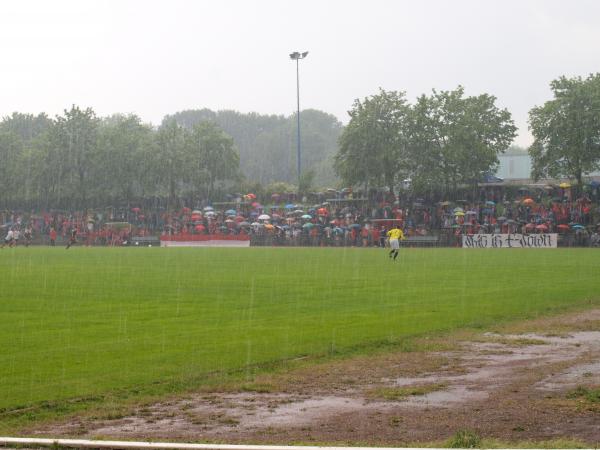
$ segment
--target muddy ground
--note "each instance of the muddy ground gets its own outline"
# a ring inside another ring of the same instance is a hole
[[[575,439],[596,447],[600,442],[600,403],[585,397],[585,389],[600,389],[600,308],[591,311],[504,325],[493,333],[459,332],[449,336],[416,340],[412,351],[383,353],[305,366],[273,375],[260,375],[243,386],[225,391],[196,393],[138,407],[123,416],[106,419],[87,415],[29,430],[29,435],[138,440],[163,440],[282,444],[299,443],[316,443],[402,446],[444,441],[460,430],[470,430],[483,437],[509,442],[530,440]]]

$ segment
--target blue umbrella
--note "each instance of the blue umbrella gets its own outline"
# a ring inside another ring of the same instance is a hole
[[[350,228],[361,228],[361,226],[362,225],[358,224],[354,223],[356,224],[352,224],[351,223]]]
[[[286,204],[285,207],[287,209],[295,209],[296,207],[296,205],[292,204]]]
[[[575,224],[570,227],[573,229],[584,229],[585,227],[583,225],[577,224]]]
[[[237,213],[237,211],[232,209],[225,211],[225,214],[228,215],[236,215]]]

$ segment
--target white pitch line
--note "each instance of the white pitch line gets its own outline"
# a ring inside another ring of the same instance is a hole
[[[26,445],[47,447],[58,446],[74,448],[116,449],[135,450],[157,449],[174,450],[289,450],[398,450],[424,450],[417,448],[368,447],[331,447],[309,446],[288,446],[266,445],[239,445],[217,444],[201,444],[154,442],[114,441],[94,440],[66,439],[27,438],[5,437],[0,437],[0,445],[7,446],[7,445],[16,444],[20,446],[28,446]],[[448,450],[442,449],[428,448],[427,450]],[[497,449],[500,450],[513,450],[511,449]],[[543,449],[529,449],[532,450],[545,450]]]

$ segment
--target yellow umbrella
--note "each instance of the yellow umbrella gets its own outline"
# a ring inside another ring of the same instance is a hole
[[[569,183],[565,182],[562,183],[560,183],[559,187],[564,189],[569,188],[572,186]]]
[[[453,214],[456,216],[464,216],[465,214],[465,213],[461,211],[458,211]]]

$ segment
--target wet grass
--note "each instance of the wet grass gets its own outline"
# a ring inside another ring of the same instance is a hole
[[[387,259],[384,251],[373,249],[203,249],[47,248],[19,248],[0,251],[0,423],[13,416],[42,417],[81,410],[110,401],[125,402],[132,398],[174,394],[201,387],[232,375],[250,380],[258,368],[277,367],[279,361],[301,358],[368,352],[388,347],[412,349],[411,338],[469,328],[482,331],[505,321],[525,319],[598,304],[600,283],[596,270],[600,254],[593,250],[516,250],[406,249],[395,264]]]

